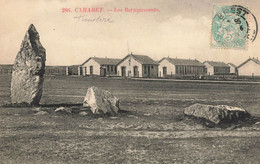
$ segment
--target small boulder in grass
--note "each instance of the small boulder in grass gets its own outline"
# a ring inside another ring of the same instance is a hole
[[[70,108],[62,107],[58,107],[60,108],[56,108],[55,111],[56,112],[62,112],[67,113],[71,113],[71,109]]]
[[[83,107],[85,107],[90,108],[93,114],[117,114],[119,110],[119,100],[107,90],[101,89],[97,87],[91,86],[93,87],[88,88],[86,95],[83,102]]]
[[[226,105],[215,105],[217,106],[209,105],[199,104],[195,104],[185,108],[184,113],[184,114],[188,116],[192,116],[198,118],[202,118],[207,120],[215,124],[227,123],[231,123],[237,121],[242,121],[250,117],[250,114],[244,109],[236,107],[234,107]]]
[[[83,111],[78,114],[84,116],[88,115],[88,113],[84,111]]]

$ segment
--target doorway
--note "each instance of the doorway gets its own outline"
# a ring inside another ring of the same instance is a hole
[[[163,77],[167,77],[167,67],[163,67]]]
[[[148,77],[152,77],[151,76],[150,68],[152,67],[148,66]]]
[[[134,77],[139,77],[138,70],[138,66],[134,66]]]
[[[105,77],[106,75],[106,68],[101,68],[100,71],[100,76]]]
[[[121,73],[122,77],[125,77],[126,75],[126,67],[121,67]]]
[[[90,75],[93,75],[93,66],[90,66]]]

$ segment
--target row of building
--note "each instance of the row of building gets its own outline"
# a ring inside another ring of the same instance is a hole
[[[80,65],[67,68],[67,74],[74,74],[86,76],[90,75],[107,76],[137,77],[165,77],[163,78],[178,76],[192,76],[215,75],[229,75],[252,76],[260,76],[260,61],[254,58],[250,58],[237,67],[234,64],[230,63],[227,64],[223,62],[210,61],[206,61],[202,63],[197,60],[172,58],[167,57],[163,58],[159,61],[155,61],[148,56],[142,55],[137,55],[130,53],[125,58],[121,59],[105,58],[91,57],[84,62]],[[74,72],[77,71],[77,73]]]
[[[46,66],[45,73],[47,75],[71,75],[94,76],[111,76],[134,77],[152,77],[150,78],[160,77],[165,78],[181,76],[197,76],[226,75],[253,76],[260,76],[260,61],[255,58],[250,58],[238,66],[238,67],[231,63],[227,64],[223,62],[210,61],[206,61],[202,63],[197,60],[172,58],[167,57],[163,58],[159,61],[155,61],[148,56],[144,55],[136,55],[131,53],[122,59],[105,58],[91,57],[84,62],[80,65],[66,66]],[[0,65],[0,74],[8,74],[12,73],[12,65]]]

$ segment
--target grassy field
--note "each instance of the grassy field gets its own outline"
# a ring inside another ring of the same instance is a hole
[[[127,79],[56,76],[46,76],[44,84],[44,90],[40,107],[24,108],[0,108],[0,163],[259,163],[260,139],[260,124],[240,126],[232,126],[224,129],[219,127],[210,128],[184,117],[182,113],[185,107],[195,103],[214,104],[225,104],[244,108],[256,118],[260,118],[260,84],[246,83],[199,82],[187,81],[144,81]],[[88,111],[86,117],[78,114],[87,89],[91,86],[97,86],[108,90],[120,99],[120,107],[122,111],[118,116],[94,116]],[[10,100],[10,76],[0,76],[0,103]],[[70,114],[53,112],[59,106],[69,106],[76,111]],[[36,115],[38,109],[48,112],[44,115]]]

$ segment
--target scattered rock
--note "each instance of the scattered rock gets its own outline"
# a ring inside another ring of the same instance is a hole
[[[255,125],[259,125],[260,123],[260,122],[256,122]]]
[[[49,114],[45,111],[40,111],[34,114],[35,115],[42,115]]]
[[[151,114],[149,113],[145,113],[144,116],[151,116]]]
[[[88,113],[83,111],[84,112],[80,112],[79,115],[86,116],[84,115],[88,115]]]
[[[58,107],[60,108],[56,108],[55,111],[56,112],[60,112],[71,113],[72,110],[70,108],[62,107]]]
[[[12,104],[18,104],[25,103],[29,105],[29,106],[34,105],[38,105],[40,101],[42,94],[43,83],[43,79],[45,68],[45,64],[46,56],[44,47],[41,44],[39,40],[39,34],[35,29],[34,25],[31,25],[26,33],[21,45],[20,50],[17,55],[13,67],[11,86],[11,100]]]
[[[218,124],[228,122],[232,123],[234,121],[243,120],[246,118],[250,117],[250,115],[246,110],[241,108],[224,105],[216,105],[218,106],[199,104],[194,104],[189,107],[185,108],[184,113],[185,115],[192,116],[199,118],[203,118],[215,124]]]
[[[60,108],[56,108],[55,111],[55,112],[64,111],[65,109],[65,107],[58,107]]]
[[[110,119],[118,119],[118,117],[110,117]]]
[[[83,102],[83,107],[90,107],[91,110],[93,114],[117,114],[119,110],[119,100],[109,92],[105,90],[93,86],[89,88],[88,89],[86,95]]]

